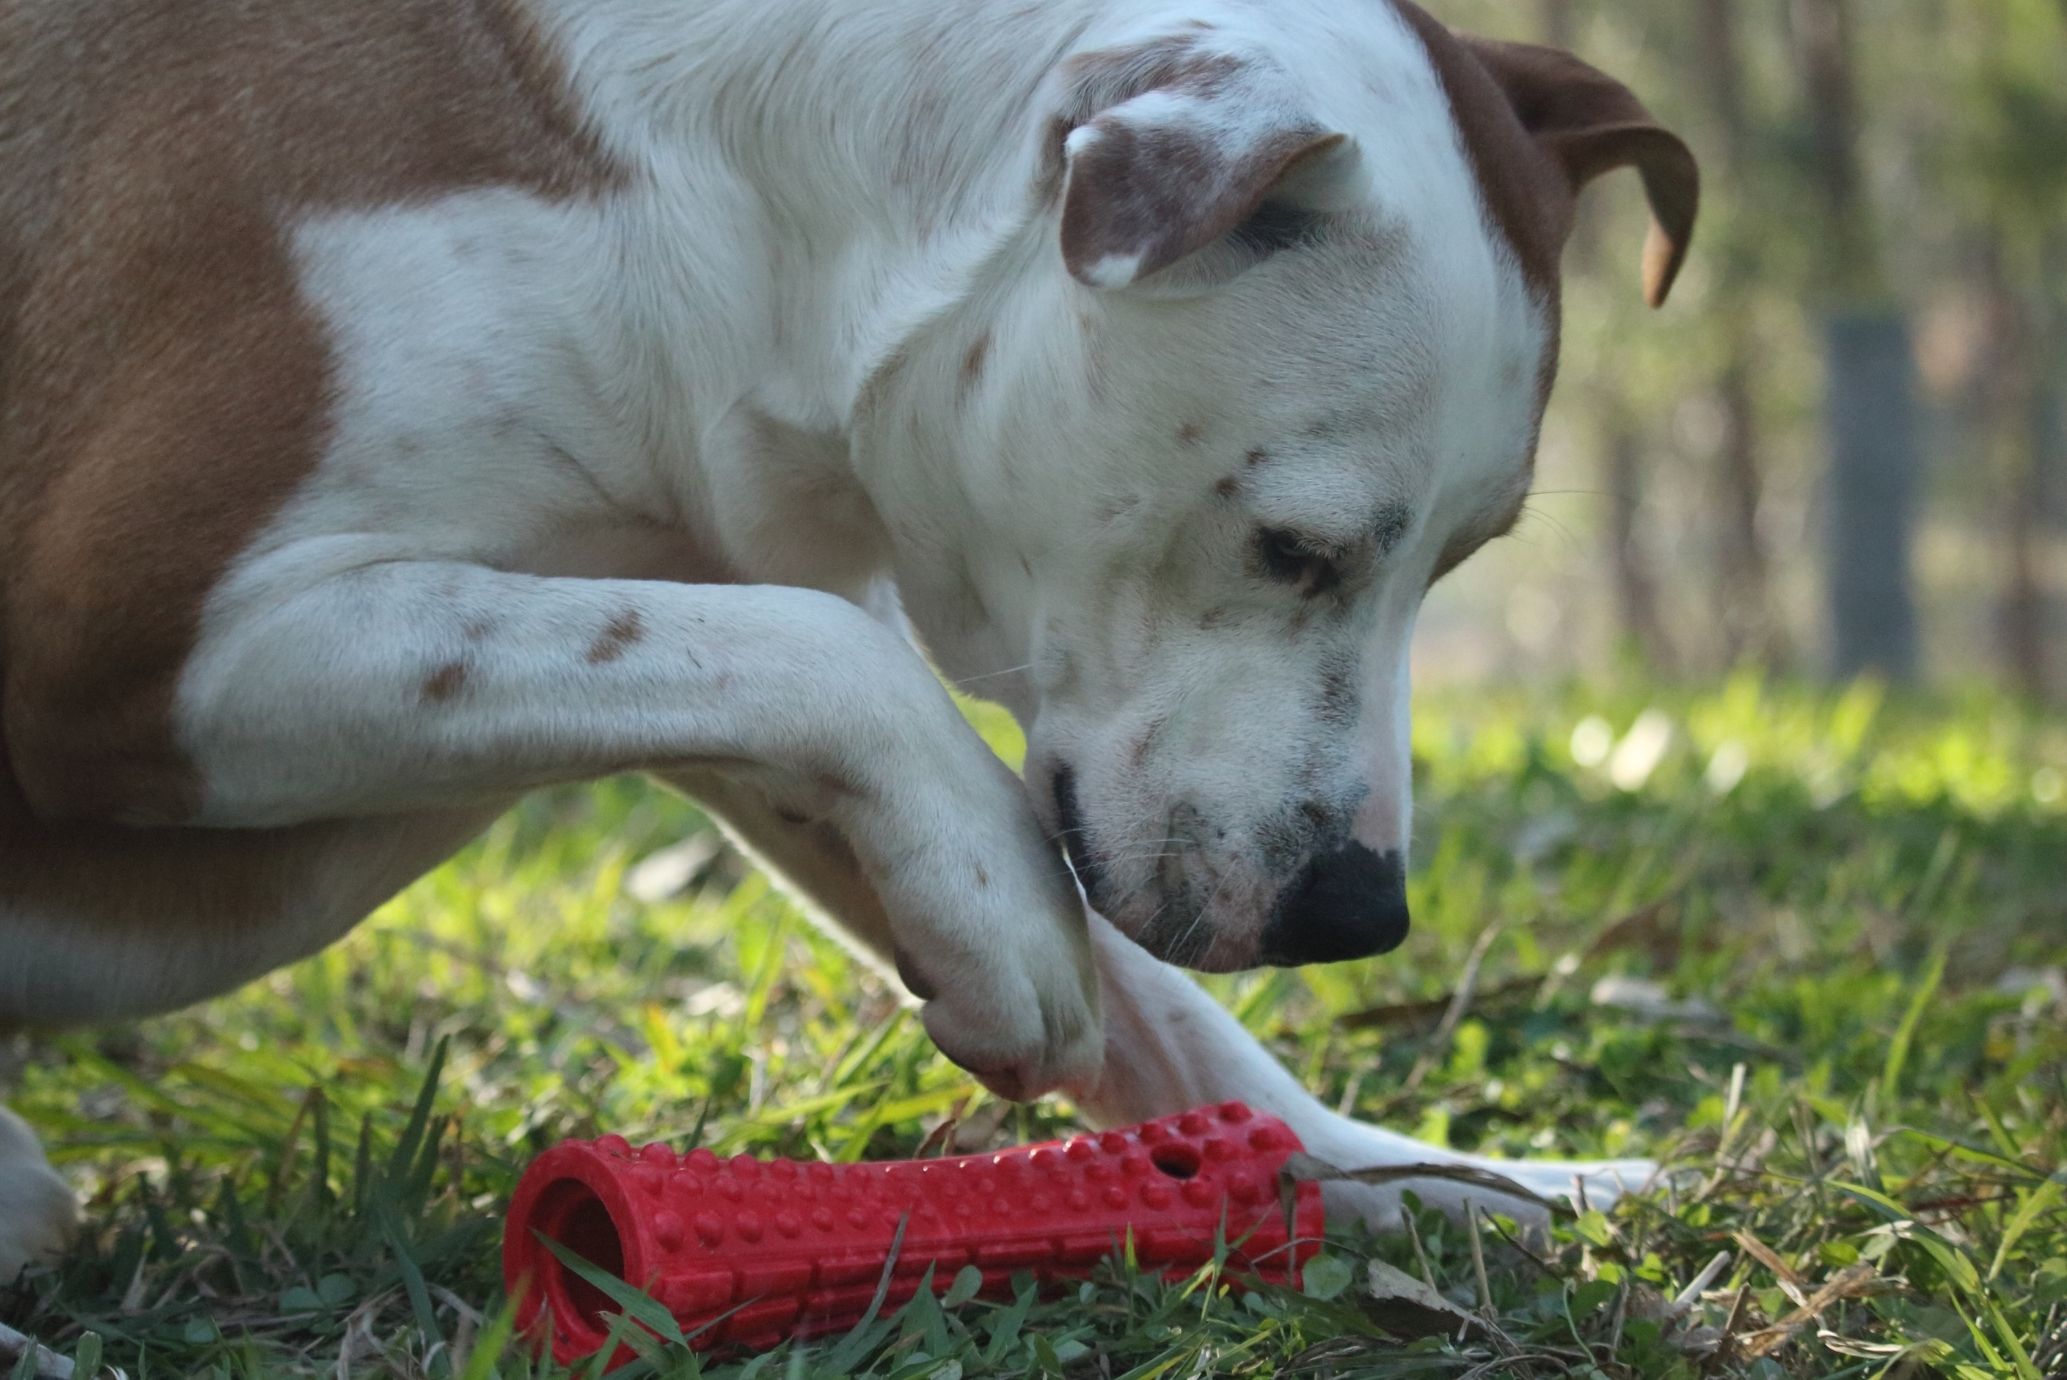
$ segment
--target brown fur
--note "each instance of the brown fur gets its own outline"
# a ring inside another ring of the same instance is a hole
[[[593,665],[606,664],[620,659],[628,648],[643,638],[645,631],[642,619],[637,609],[628,608],[612,617],[592,644],[586,655],[586,661]]]
[[[1310,124],[1262,130],[1248,146],[1224,147],[1211,133],[1174,127],[1143,127],[1109,112],[1089,121],[1101,137],[1071,161],[1063,203],[1060,238],[1066,267],[1083,281],[1102,260],[1140,255],[1137,275],[1147,275],[1211,244],[1254,214],[1274,188],[1302,166],[1342,145],[1345,137]],[[1242,100],[1250,68],[1236,57],[1203,51],[1191,39],[1164,39],[1148,45],[1079,56],[1069,64],[1087,114],[1106,110],[1146,91],[1162,90],[1206,100]]]
[[[196,807],[196,785],[168,735],[173,690],[211,586],[313,464],[324,442],[331,373],[320,328],[298,297],[284,229],[297,213],[405,201],[472,186],[510,185],[555,198],[595,194],[615,174],[577,121],[550,56],[526,24],[495,0],[0,0],[0,721],[19,798],[38,815],[176,823]]]
[[[1493,225],[1513,249],[1527,281],[1542,300],[1556,307],[1561,252],[1572,228],[1577,194],[1592,179],[1617,168],[1636,167],[1643,180],[1655,221],[1645,260],[1644,290],[1652,306],[1663,304],[1688,250],[1699,200],[1699,170],[1684,143],[1660,126],[1629,88],[1571,55],[1554,49],[1460,35],[1446,28],[1411,0],[1392,1],[1425,46],[1449,99]]]
[[[82,954],[175,932],[220,952],[225,972],[260,930],[287,923],[320,944],[460,843],[494,810],[234,832],[120,828],[79,817],[175,823],[196,806],[196,784],[169,735],[173,690],[211,586],[314,463],[324,442],[331,374],[320,326],[298,298],[283,229],[295,213],[412,200],[464,187],[510,185],[555,198],[597,194],[617,176],[575,118],[551,53],[499,0],[0,0],[0,919],[75,927]],[[464,668],[425,687],[431,697],[458,693]]]

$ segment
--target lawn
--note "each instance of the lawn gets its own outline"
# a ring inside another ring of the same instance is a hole
[[[1563,1220],[1531,1251],[1486,1222],[1477,1237],[1430,1216],[1397,1240],[1336,1234],[1299,1291],[1233,1292],[1210,1275],[1167,1284],[1119,1268],[1059,1296],[910,1309],[847,1339],[702,1365],[680,1351],[624,1374],[806,1376],[2060,1376],[2067,1361],[2067,729],[1982,696],[1929,702],[1777,689],[1746,678],[1702,695],[1657,689],[1431,697],[1420,706],[1415,936],[1393,957],[1337,968],[1215,981],[1243,1018],[1316,1087],[1366,1117],[1453,1145],[1508,1154],[1655,1155],[1682,1172],[1655,1194]],[[0,1320],[79,1360],[143,1376],[554,1376],[508,1336],[497,1266],[500,1211],[526,1158],[558,1138],[600,1133],[830,1159],[908,1155],[938,1142],[946,1119],[964,1150],[1048,1136],[1072,1125],[1067,1105],[998,1105],[937,1056],[886,986],[809,929],[763,881],[720,856],[683,895],[641,902],[627,883],[641,859],[706,827],[687,805],[629,781],[541,796],[325,955],[179,1017],[0,1050],[0,1085],[92,1201],[96,1229],[64,1265],[0,1296]],[[1462,1311],[1410,1307],[1371,1296],[1367,1259],[1430,1281]]]

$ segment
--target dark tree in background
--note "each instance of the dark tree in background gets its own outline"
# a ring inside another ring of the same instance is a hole
[[[1792,0],[1791,14],[1810,124],[1815,176],[1821,200],[1820,222],[1806,229],[1819,240],[1829,448],[1825,553],[1832,670],[1842,678],[1870,671],[1898,680],[1912,679],[1918,668],[1917,619],[1910,569],[1920,460],[1914,359],[1908,320],[1886,286],[1860,159],[1849,0]]]
[[[1947,39],[1960,77],[1944,179],[1975,212],[1966,239],[1984,336],[1969,401],[2001,532],[1997,622],[2004,668],[2012,684],[2034,700],[2044,698],[2054,686],[2049,658],[2050,604],[2046,590],[2047,548],[2057,548],[2062,530],[2060,491],[2067,486],[2067,456],[2063,456],[2061,345],[2067,338],[2067,55],[2045,42],[2052,25],[2041,0],[2006,0],[1960,13]]]
[[[1650,666],[1670,672],[1678,663],[1678,654],[1661,607],[1659,583],[1641,519],[1645,501],[1647,468],[1655,452],[1647,437],[1646,418],[1616,379],[1587,379],[1580,389],[1597,437],[1605,505],[1611,581],[1621,638]],[[1567,254],[1567,263],[1579,273],[1592,274],[1626,266],[1627,256],[1604,255],[1596,199],[1584,200]],[[1573,0],[1539,0],[1537,41],[1568,50],[1580,49],[1577,12]]]
[[[1703,248],[1715,261],[1717,327],[1721,335],[1721,357],[1713,385],[1719,426],[1712,484],[1717,558],[1709,610],[1722,642],[1719,652],[1726,665],[1749,657],[1769,662],[1784,659],[1785,645],[1771,605],[1768,559],[1759,522],[1763,484],[1757,398],[1757,340],[1753,317],[1756,301],[1757,250],[1730,198],[1712,198]],[[1711,185],[1742,185],[1754,176],[1754,136],[1745,101],[1745,77],[1739,39],[1741,7],[1737,0],[1695,0],[1704,94],[1713,131],[1713,146],[1707,149],[1707,179]]]
[[[1709,675],[1734,664],[1945,682],[1997,678],[2042,701],[2067,697],[2067,0],[1530,0],[1424,0],[1447,22],[1479,32],[1565,47],[1624,80],[1693,146],[1704,167],[1703,216],[1689,268],[1666,312],[1645,312],[1627,280],[1643,207],[1633,178],[1608,178],[1586,197],[1566,260],[1566,343],[1534,524],[1510,554],[1492,549],[1446,592],[1459,626],[1479,629],[1473,665],[1585,672],[1614,644],[1668,673]]]

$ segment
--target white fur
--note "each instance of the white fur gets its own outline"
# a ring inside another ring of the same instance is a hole
[[[67,1184],[49,1164],[35,1138],[24,1123],[4,1106],[0,1106],[0,1290],[12,1283],[27,1263],[54,1253],[67,1241],[77,1221],[77,1203]]]
[[[917,955],[936,989],[926,1022],[947,1053],[1016,1095],[1067,1085],[1108,1122],[1236,1096],[1287,1116],[1321,1156],[1357,1165],[1439,1154],[1326,1113],[1197,988],[1098,921],[1092,937],[1053,851],[1055,774],[1067,764],[1113,883],[1105,902],[1121,930],[1175,940],[1200,964],[1246,964],[1299,851],[1338,835],[1403,850],[1408,827],[1408,645],[1426,577],[1450,535],[1522,485],[1545,324],[1484,216],[1444,95],[1418,41],[1389,6],[1321,0],[943,0],[533,0],[624,185],[598,199],[555,205],[511,190],[476,190],[402,207],[306,216],[292,227],[305,293],[328,327],[338,378],[333,437],[318,469],[214,594],[177,700],[181,740],[206,782],[203,823],[231,828],[487,807],[531,786],[642,767],[739,795],[747,840],[780,863],[788,817],[817,831],[792,868],[874,947]],[[1269,99],[1137,96],[1141,109],[1210,143],[1289,119],[1349,134],[1348,153],[1302,173],[1301,203],[1342,209],[1322,246],[1249,266],[1217,254],[1135,285],[1141,262],[1118,255],[1074,282],[1056,252],[1055,161],[1095,136],[1048,148],[1050,122],[1086,94],[1066,60],[1178,36],[1250,63]],[[940,668],[1016,712],[1030,735],[1028,796],[963,724],[916,654],[852,601],[902,606]],[[1259,527],[1288,527],[1345,545],[1351,593],[1313,606],[1259,576],[1249,552]],[[1327,821],[1275,862],[1256,840],[1305,806]],[[282,953],[326,939],[336,921],[319,905]],[[1391,504],[1408,520],[1381,545],[1362,528]],[[1331,720],[1315,704],[1330,667],[1348,686]],[[16,1251],[44,1219],[0,1209]],[[1381,1219],[1393,1199],[1336,1195]],[[1569,1165],[1529,1173],[1557,1190]],[[1098,1042],[1099,985],[1113,1022]]]

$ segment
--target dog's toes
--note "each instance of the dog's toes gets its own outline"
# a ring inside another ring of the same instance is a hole
[[[921,1018],[936,1046],[953,1062],[975,1075],[993,1094],[1011,1101],[1029,1101],[1061,1088],[1079,1086],[1096,1078],[1104,1048],[1095,1009],[1079,1004],[1044,1001],[1028,994],[995,1004],[973,1002],[960,994],[927,1002]]]
[[[65,1180],[51,1167],[27,1126],[8,1109],[0,1106],[0,1284],[11,1283],[27,1264],[54,1256],[63,1248],[77,1225],[78,1201]]]

